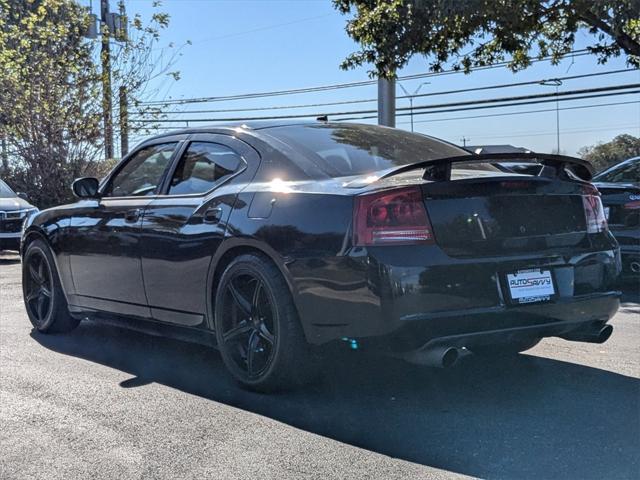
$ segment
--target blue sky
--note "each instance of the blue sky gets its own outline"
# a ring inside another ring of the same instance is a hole
[[[160,46],[172,42],[180,46],[190,39],[193,44],[182,49],[182,54],[175,66],[181,73],[181,80],[174,83],[167,81],[156,82],[159,99],[230,95],[368,80],[366,67],[345,72],[338,67],[342,59],[357,48],[344,31],[346,18],[333,9],[330,0],[164,0],[162,10],[171,14],[171,25],[162,35]],[[555,103],[517,107],[415,116],[415,130],[459,143],[464,136],[472,144],[496,144],[509,143],[544,152],[554,150],[556,142]],[[621,133],[640,134],[640,94],[560,103],[561,108],[619,102],[637,102],[631,104],[560,111],[561,152],[573,155],[582,146],[608,140]],[[556,67],[544,61],[516,75],[504,68],[461,74],[430,77],[419,93],[434,92],[622,69],[626,67],[622,57],[599,66],[594,57],[584,56],[566,60]],[[377,92],[375,85],[337,90],[260,99],[199,104],[185,108],[200,109],[248,108],[376,98]],[[532,86],[415,99],[415,104],[443,103],[501,96],[522,95],[550,92],[554,87]],[[640,71],[566,81],[559,91],[640,82]],[[128,14],[139,12],[145,17],[152,11],[151,0],[126,0]],[[425,59],[416,57],[400,72],[400,76],[427,72]],[[375,108],[375,103],[322,107],[326,112]],[[463,117],[542,109],[551,111],[528,114],[464,119]],[[425,79],[402,82],[406,89],[412,92]],[[409,117],[399,117],[397,127],[409,129]],[[232,114],[193,114],[199,118]],[[408,100],[398,100],[398,107],[408,106]],[[265,112],[246,112],[246,116],[256,116]],[[317,112],[318,107],[294,112]],[[295,111],[279,110],[276,114],[287,114]],[[575,48],[584,45],[582,37]],[[94,10],[100,2],[94,1]]]

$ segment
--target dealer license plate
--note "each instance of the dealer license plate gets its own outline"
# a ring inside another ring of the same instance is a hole
[[[507,282],[511,298],[514,302],[519,304],[546,301],[550,300],[555,293],[551,270],[544,270],[532,269],[530,270],[522,270],[512,274],[507,274]]]

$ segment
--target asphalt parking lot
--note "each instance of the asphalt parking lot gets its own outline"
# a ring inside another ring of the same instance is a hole
[[[488,478],[583,479],[640,479],[640,295],[632,289],[625,294],[622,308],[612,322],[615,329],[611,339],[603,345],[581,344],[550,338],[509,364],[492,364],[469,357],[451,370],[429,370],[359,352],[346,351],[328,362],[324,380],[308,390],[268,396],[241,391],[229,378],[216,351],[202,346],[148,336],[105,325],[85,322],[70,335],[40,335],[31,330],[22,304],[19,258],[2,254],[0,264],[0,478],[26,478],[292,478],[453,478],[465,476]]]

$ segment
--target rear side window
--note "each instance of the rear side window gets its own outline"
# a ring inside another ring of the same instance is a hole
[[[241,156],[228,147],[220,144],[204,142],[193,142],[189,146],[179,163],[171,180],[169,191],[169,195],[205,193],[210,190],[221,180],[236,172],[240,168],[242,161]]]
[[[362,175],[427,160],[470,154],[466,151],[449,143],[430,137],[394,129],[384,128],[371,125],[337,124],[312,124],[269,128],[264,130],[266,134],[279,140],[295,149],[329,176],[334,177],[357,175]],[[299,165],[303,170],[305,165]],[[310,169],[304,169],[308,174]]]

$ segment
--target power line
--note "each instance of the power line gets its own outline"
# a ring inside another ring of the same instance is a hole
[[[413,122],[416,123],[431,123],[447,121],[461,121],[482,118],[509,116],[531,114],[540,113],[555,112],[555,108],[549,109],[541,109],[510,112],[505,112],[490,114],[466,116],[462,116],[424,120]],[[566,107],[560,108],[560,111],[565,111],[613,106],[630,105],[640,104],[640,100],[632,101],[614,102]],[[172,130],[177,127],[172,126],[160,126],[156,127],[144,127],[156,130]],[[398,122],[399,125],[409,124],[411,122]],[[571,99],[575,101],[579,99]]]
[[[315,20],[335,15],[332,13],[330,14],[326,14],[294,20],[287,22],[257,27],[253,29],[217,36],[198,39],[191,42],[193,44],[198,44],[218,40],[240,36],[266,30],[269,30],[285,26],[287,26]]]
[[[466,107],[432,111],[424,111],[416,112],[415,115],[420,115],[438,113],[447,113],[463,111],[495,108],[499,108],[537,104],[555,102],[555,98],[547,99],[515,102],[506,104],[488,105],[484,105],[464,108]],[[583,95],[578,97],[568,98],[558,98],[559,101],[568,101],[606,97],[613,96],[635,94],[640,93],[640,90],[632,90],[634,91],[623,92],[603,93],[591,95]],[[370,116],[349,117],[345,117],[337,119],[339,121],[362,120],[376,118],[376,115],[368,115]],[[397,116],[407,116],[411,113],[398,113]],[[551,95],[539,95],[539,97],[549,96]],[[550,96],[556,96],[555,93]]]
[[[524,111],[506,112],[491,114],[457,117],[442,118],[417,121],[413,123],[431,123],[445,121],[455,121],[495,117],[508,116],[539,113],[554,112],[557,110],[553,108],[551,109],[541,109]],[[636,101],[614,102],[600,104],[584,105],[560,108],[560,111],[565,111],[610,106],[614,106],[636,104],[640,104],[640,100]],[[402,125],[408,124],[411,122],[400,122],[397,124]]]
[[[377,98],[363,99],[320,103],[296,105],[287,105],[249,108],[219,109],[172,111],[160,110],[153,113],[167,114],[165,113],[176,114],[230,113],[234,112],[257,111],[265,111],[295,109],[312,108],[352,104],[369,103],[377,102]],[[413,95],[413,98],[454,94],[515,87],[533,85],[538,85],[542,80],[536,80],[532,81],[528,81],[469,88]],[[557,78],[558,80],[565,81],[615,74],[638,71],[635,69],[621,69],[617,70],[561,77]],[[398,99],[406,99],[410,97],[404,96],[395,97]]]
[[[545,103],[544,99],[531,102],[525,101],[531,99],[553,98],[545,101],[565,100],[567,96],[623,90],[640,87],[640,83],[629,84],[558,92],[552,92],[541,94],[504,97],[438,104],[415,106],[412,110],[417,114],[423,114],[422,110],[429,110],[453,107],[468,107],[472,110],[474,105],[493,104],[505,102],[521,102],[516,104],[524,105],[535,103]],[[136,121],[143,123],[168,123],[189,121],[194,123],[211,122],[226,122],[268,120],[278,120],[308,118],[315,118],[322,115],[327,115],[331,117],[343,117],[347,115],[365,115],[377,113],[377,110],[370,109],[366,110],[326,113],[328,112],[289,115],[254,117],[199,118],[193,119],[140,119]],[[372,117],[350,117],[348,118],[340,118],[339,120],[363,119]],[[409,111],[409,106],[396,109],[400,112]],[[598,96],[583,96],[575,99],[586,98],[598,98]],[[397,113],[398,116],[410,115],[408,113]],[[452,111],[467,110],[464,108],[456,110],[448,110]],[[508,105],[493,105],[495,107]]]
[[[308,93],[372,85],[377,84],[377,80],[369,80],[327,85],[284,90],[252,93],[211,97],[200,97],[184,99],[173,99],[162,101],[157,101],[141,102],[140,105],[174,105],[194,103],[205,103],[269,97],[287,95]],[[398,80],[408,80],[453,74],[463,73],[463,70],[457,69],[443,70],[445,71],[423,73],[398,77]],[[505,61],[486,66],[471,68],[471,71],[480,71],[497,68],[502,68],[508,65],[510,61]],[[586,49],[572,51],[567,53],[566,56],[581,56],[588,55],[591,53]],[[542,58],[531,60],[535,63],[552,60],[554,56],[547,56]]]
[[[567,135],[581,133],[597,132],[599,131],[618,130],[624,128],[636,127],[636,123],[631,123],[627,124],[619,124],[614,126],[582,129],[578,128],[566,129],[562,130],[563,135]],[[513,132],[512,134],[498,135],[484,135],[478,134],[472,136],[477,137],[490,139],[493,138],[505,138],[520,137],[543,136],[557,135],[555,131],[551,132],[545,132],[535,131],[533,132]]]

